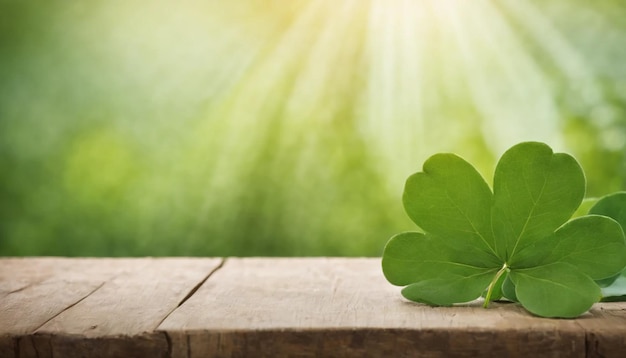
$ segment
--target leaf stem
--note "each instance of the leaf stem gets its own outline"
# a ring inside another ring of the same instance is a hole
[[[489,285],[488,289],[483,306],[484,308],[488,308],[491,298],[493,290],[497,282],[502,275],[503,274],[508,270],[508,266],[505,262],[502,267],[497,273],[494,277]]]

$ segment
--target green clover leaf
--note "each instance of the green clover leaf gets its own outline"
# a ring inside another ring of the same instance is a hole
[[[588,310],[602,296],[597,281],[613,277],[626,266],[626,240],[619,224],[608,216],[588,215],[566,222],[581,204],[585,191],[585,179],[582,169],[573,157],[563,153],[555,153],[544,143],[524,142],[511,148],[500,158],[495,171],[493,191],[472,165],[454,154],[435,154],[424,163],[423,171],[410,176],[405,185],[403,204],[408,215],[425,233],[407,232],[392,237],[385,247],[382,262],[383,273],[390,283],[405,287],[401,293],[407,299],[432,305],[447,305],[475,300],[486,290],[485,308],[492,299],[502,296],[521,303],[529,312],[546,317],[575,317]]]
[[[603,197],[596,201],[593,206],[589,209],[589,214],[604,215],[612,218],[618,222],[624,231],[626,231],[626,192],[618,192]],[[626,270],[623,270],[621,273],[607,279],[597,282],[602,288],[602,301],[626,301]]]

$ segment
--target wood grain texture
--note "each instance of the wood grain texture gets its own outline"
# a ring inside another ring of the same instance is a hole
[[[134,259],[105,259],[83,258],[4,258],[0,260],[0,298],[12,293],[24,290],[45,281],[83,282],[87,281],[100,283],[114,275],[126,270],[133,269],[144,262]]]
[[[311,356],[379,356],[384,355],[433,357],[491,355],[520,356],[552,356],[583,357],[585,353],[585,333],[576,321],[543,319],[531,316],[515,304],[494,304],[486,311],[477,303],[451,308],[434,308],[405,301],[399,294],[399,289],[388,284],[382,276],[379,259],[228,259],[223,267],[182,306],[167,318],[159,328],[171,336],[174,357],[233,356],[277,356],[288,355]]]
[[[166,336],[155,331],[158,325],[202,282],[221,264],[221,259],[171,259],[144,259],[145,264],[141,269],[125,272],[104,283],[99,289],[75,305],[67,309],[44,325],[35,332],[33,343],[40,352],[49,352],[51,356],[69,357],[86,355],[91,357],[148,356],[154,357],[169,356],[169,347]],[[75,354],[76,347],[80,347],[80,354]]]
[[[596,304],[590,311],[590,315],[578,320],[577,321],[586,333],[586,339],[587,357],[626,357],[626,302],[617,302],[613,303],[604,303]]]
[[[379,259],[311,258],[228,258],[221,267],[221,259],[34,259],[0,259],[0,357],[255,357],[312,356],[375,357],[380,356],[443,357],[505,356],[514,357],[624,357],[626,350],[626,303],[601,303],[579,318],[568,320],[546,319],[532,316],[516,304],[493,303],[486,311],[477,302],[451,307],[431,307],[406,301],[399,295],[400,288],[389,285],[382,275]]]
[[[16,260],[4,259],[0,261],[0,287],[4,287],[4,294],[0,300],[0,336],[10,334],[21,334],[34,331],[50,319],[88,295],[107,280],[127,269],[131,269],[142,264],[136,260],[120,260],[110,259],[106,260],[82,259],[34,259],[30,260],[20,259]]]
[[[32,333],[44,324],[71,306],[82,300],[101,286],[106,280],[127,270],[131,270],[145,264],[139,261],[130,259],[74,259],[52,258],[31,258],[27,259],[0,259],[0,357],[9,357],[20,354],[20,337]]]

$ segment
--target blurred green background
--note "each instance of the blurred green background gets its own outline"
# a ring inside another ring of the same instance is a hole
[[[536,139],[575,156],[582,164],[588,178],[588,197],[626,189],[626,5],[623,1],[541,0],[462,1],[445,0],[259,1],[0,1],[0,255],[80,255],[91,256],[159,255],[319,255],[376,256],[393,233],[415,228],[402,210],[400,198],[406,176],[421,169],[424,159],[437,152],[455,152],[475,164],[489,182],[501,152],[520,141]]]

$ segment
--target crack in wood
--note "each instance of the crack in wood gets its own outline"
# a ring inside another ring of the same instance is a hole
[[[582,346],[584,357],[605,357],[601,354],[599,345],[600,343],[594,331],[593,325],[586,325],[577,320],[576,325],[583,331],[584,335],[583,339]],[[604,316],[602,307],[601,306],[599,311],[594,309],[590,310],[589,314],[591,315],[590,319],[600,319]]]
[[[166,315],[161,319],[155,327],[156,331],[161,325],[174,311],[185,303],[188,299],[192,297],[203,284],[215,273],[224,266],[227,258],[221,258],[219,264],[210,270],[204,278],[198,282],[172,310]],[[168,347],[168,357],[171,357],[173,353],[173,345],[171,336],[169,335],[167,331],[163,331]],[[189,341],[190,340],[189,335],[186,336],[187,348],[187,358],[191,356]]]
[[[60,315],[78,304],[83,301],[105,285],[107,281],[104,281],[86,295],[59,312],[48,319],[35,329],[34,328],[33,333],[35,333],[43,327],[49,322],[51,321]]]
[[[30,344],[34,350],[36,358],[40,358],[40,354],[39,350],[32,337],[29,337],[29,340]]]
[[[191,358],[191,351],[190,336],[188,333],[186,336],[186,358]]]
[[[52,343],[52,338],[51,338],[47,340],[48,344],[49,351],[50,355],[50,358],[54,358],[54,351]]]
[[[173,351],[172,340],[168,332],[163,332],[167,345],[167,357],[169,357],[171,358],[172,356]]]
[[[42,282],[44,280],[40,280],[38,281],[32,282],[24,286],[14,290],[8,292],[5,296],[16,293],[20,292],[29,288]]]
[[[222,258],[219,264],[210,271],[197,285],[193,287],[190,291],[181,301],[177,306],[177,308],[183,305],[188,299],[192,297],[199,288],[216,272],[223,267],[226,261],[226,258]]]
[[[626,346],[626,303],[599,304],[582,317],[574,320],[549,320],[531,316],[518,305],[497,303],[489,310],[482,310],[479,303],[447,308],[434,308],[418,304],[400,303],[395,288],[391,288],[381,275],[378,259],[246,259],[218,257],[187,262],[176,259],[153,262],[145,272],[134,272],[137,265],[103,281],[99,276],[86,283],[81,276],[68,287],[79,287],[71,296],[64,296],[63,305],[54,306],[24,330],[8,331],[0,342],[0,357],[75,357],[94,356],[113,357],[134,356],[182,358],[200,356],[243,356],[268,357],[290,355],[330,356],[340,354],[347,356],[390,356],[421,352],[425,355],[439,356],[456,355],[469,357],[479,355],[525,356],[623,357]],[[35,302],[45,306],[50,299],[43,289]],[[148,291],[140,284],[145,274],[149,278]],[[170,265],[178,270],[160,280],[161,274],[170,272]],[[149,315],[153,317],[140,326],[134,324]],[[125,297],[136,301],[129,305],[120,305]],[[125,272],[132,272],[114,283],[110,282]],[[121,319],[109,318],[109,303],[112,311]],[[58,288],[54,294],[66,295],[68,291]],[[49,314],[54,316],[33,331]],[[109,331],[108,324],[125,330]],[[93,311],[102,306],[107,308],[97,315]],[[5,319],[0,325],[10,324],[16,319]],[[68,281],[62,280],[60,286],[68,286]],[[142,292],[140,300],[134,295]],[[160,301],[161,295],[170,295]]]
[[[18,293],[25,290],[40,284],[45,281],[49,278],[45,278],[45,279],[36,280],[32,282],[28,283],[23,286],[13,290],[6,292],[0,294],[0,298],[4,299],[6,297],[13,294]]]

